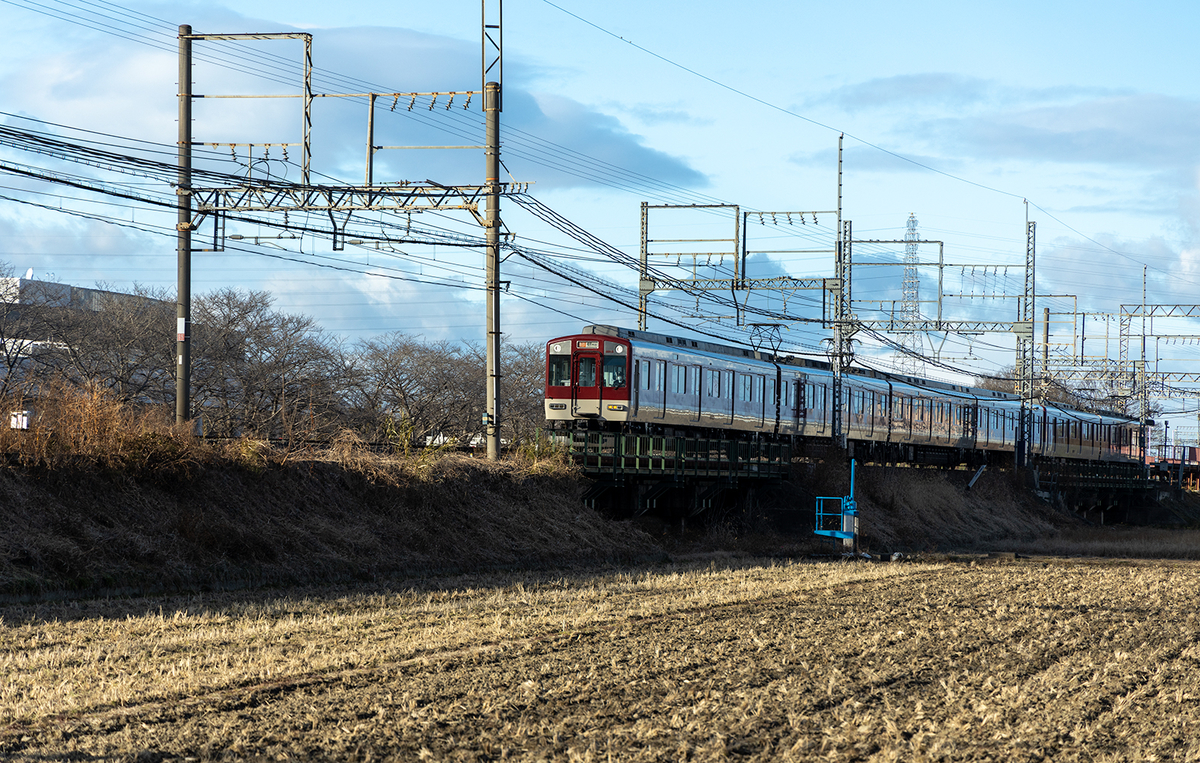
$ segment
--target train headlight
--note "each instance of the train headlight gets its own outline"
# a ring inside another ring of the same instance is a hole
[[[566,404],[560,403],[550,403],[548,407],[552,410],[566,410]]]
[[[611,411],[622,411],[626,410],[626,406],[618,404],[607,404],[607,409]]]
[[[562,354],[562,347],[561,343],[556,343],[551,345],[551,352],[555,354]]]

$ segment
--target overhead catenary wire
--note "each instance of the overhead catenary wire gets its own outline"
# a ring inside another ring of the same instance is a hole
[[[116,9],[121,9],[122,7],[112,3],[105,3],[101,2],[101,3],[88,2],[85,0],[80,0],[79,5],[82,6],[86,6],[94,8],[105,7]],[[251,56],[248,58],[244,56],[239,56],[244,60],[252,60],[258,62],[262,62],[264,61],[269,62],[273,59],[270,57],[262,58],[255,56]],[[174,34],[166,34],[165,30],[154,30],[156,34],[161,34],[165,35],[163,39],[172,39]],[[154,20],[166,24],[166,22],[160,19],[154,19],[154,17],[147,16],[146,14],[139,14],[139,16],[143,17],[149,20]],[[167,45],[161,46],[163,50],[168,50],[173,51],[174,49],[172,45]],[[28,5],[33,5],[38,6],[44,8],[49,7],[44,4],[38,3],[31,3]],[[251,73],[261,74],[261,72],[258,72],[252,69],[242,70]],[[275,57],[276,63],[284,61],[285,60],[281,58]],[[71,7],[70,3],[60,3],[60,5]],[[73,16],[78,19],[83,18],[75,14],[68,14]],[[10,2],[10,4],[14,5],[18,5],[18,3],[14,3]],[[704,76],[694,72],[692,72],[698,76]],[[106,24],[103,26],[111,27],[111,25]],[[293,61],[292,66],[295,65]],[[668,62],[673,64],[675,62]],[[735,88],[735,92],[738,92]],[[931,167],[926,169],[932,169]],[[1057,220],[1057,218],[1053,218],[1053,219]],[[1110,249],[1109,251],[1115,251]],[[992,190],[997,190],[995,189],[989,189]],[[1098,243],[1096,242],[1093,241],[1093,243]],[[4,1],[9,2],[9,0]],[[554,3],[549,3],[552,5]],[[870,143],[866,145],[871,145]],[[903,156],[899,158],[904,158]],[[941,174],[946,174],[945,172]],[[1040,209],[1042,207],[1037,207]],[[125,39],[129,39],[128,37]],[[1108,249],[1107,247],[1104,248]],[[149,27],[146,28],[149,29]]]

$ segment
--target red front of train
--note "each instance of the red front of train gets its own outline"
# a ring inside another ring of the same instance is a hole
[[[632,367],[631,363],[632,345],[627,339],[592,334],[581,334],[552,339],[546,346],[545,406],[546,420],[552,422],[565,421],[606,423],[627,421],[630,414]]]

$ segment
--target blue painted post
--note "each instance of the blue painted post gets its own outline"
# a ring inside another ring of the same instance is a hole
[[[843,547],[848,548],[857,555],[858,549],[858,516],[857,505],[854,499],[854,488],[856,460],[851,458],[850,488],[849,494],[845,499],[843,505],[842,530],[847,535],[843,540]]]

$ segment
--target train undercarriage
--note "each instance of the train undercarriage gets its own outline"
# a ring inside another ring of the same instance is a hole
[[[779,486],[793,478],[795,465],[853,457],[859,464],[980,471],[984,468],[1012,472],[1014,459],[1011,452],[939,446],[850,440],[845,450],[834,448],[829,437],[776,436],[765,432],[745,432],[639,425],[609,427],[595,422],[547,427],[548,434],[562,444],[591,483],[583,500],[618,517],[648,514],[679,520],[732,510],[754,503],[757,492]],[[1024,485],[1045,500],[1101,523],[1135,521],[1137,506],[1144,506],[1156,483],[1151,482],[1140,465],[1035,457],[1022,472]]]

